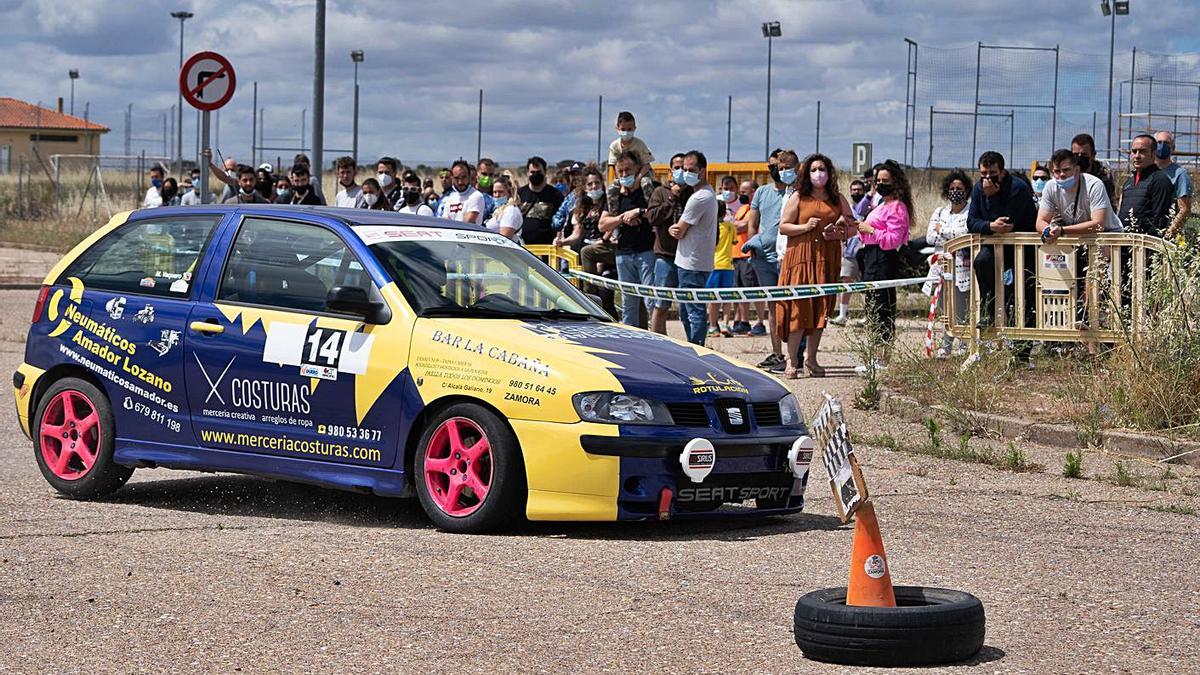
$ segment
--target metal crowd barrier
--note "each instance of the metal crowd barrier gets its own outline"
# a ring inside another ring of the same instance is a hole
[[[970,342],[1004,336],[1012,339],[1075,342],[1115,342],[1144,325],[1147,308],[1146,293],[1149,274],[1165,252],[1164,240],[1146,235],[1119,233],[1061,237],[1053,244],[1043,244],[1036,233],[1012,233],[1001,235],[965,235],[949,240],[939,261],[945,278],[942,294],[943,322],[950,335]],[[984,306],[975,269],[976,256],[989,247],[997,264],[982,273],[993,275],[997,298],[990,308]]]

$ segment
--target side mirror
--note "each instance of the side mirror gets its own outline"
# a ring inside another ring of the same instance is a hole
[[[350,314],[363,317],[366,322],[374,324],[384,324],[390,319],[390,312],[384,302],[380,299],[371,297],[365,289],[355,286],[335,286],[327,293],[326,306],[330,311]]]

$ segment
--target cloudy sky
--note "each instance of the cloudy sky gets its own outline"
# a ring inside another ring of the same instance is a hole
[[[478,89],[484,89],[482,152],[505,162],[540,154],[551,160],[596,156],[598,97],[603,96],[602,136],[607,146],[618,110],[633,110],[642,136],[661,160],[677,149],[700,148],[716,161],[726,156],[727,96],[732,96],[731,158],[761,160],[764,148],[767,43],[759,29],[763,20],[781,20],[783,36],[774,42],[771,144],[810,151],[815,145],[816,101],[822,101],[821,148],[838,163],[849,162],[851,141],[873,141],[876,160],[903,154],[907,36],[921,44],[918,164],[925,162],[929,107],[971,109],[975,44],[1062,46],[1064,65],[1092,70],[1062,76],[1060,118],[1068,133],[1091,128],[1091,111],[1098,110],[1103,135],[1107,68],[1109,25],[1094,0],[978,2],[959,0],[662,0],[616,3],[585,0],[539,0],[441,3],[404,0],[328,1],[325,133],[326,151],[350,149],[353,85],[352,49],[362,49],[360,157],[366,159],[389,153],[414,164],[475,156]],[[133,103],[133,151],[161,152],[164,114],[176,101],[179,25],[168,13],[185,8],[197,15],[186,23],[185,53],[211,49],[229,56],[237,70],[238,92],[220,116],[220,149],[244,162],[251,146],[252,82],[256,81],[270,146],[299,146],[302,114],[312,107],[314,3],[310,0],[0,0],[0,94],[52,106],[56,97],[69,95],[68,69],[79,68],[74,110],[112,128],[102,144],[106,154],[124,151],[126,106]],[[1193,0],[1133,0],[1132,14],[1117,21],[1118,80],[1129,75],[1129,48],[1159,53],[1199,51],[1200,3]],[[1053,52],[997,52],[981,98],[986,100],[1001,77],[1006,91],[1029,85],[1031,101],[1044,95],[1046,71],[1053,73]],[[944,125],[935,137],[941,153],[948,145],[970,144],[970,119],[963,128]],[[196,111],[185,107],[184,148],[189,157],[195,146]],[[989,144],[1008,142],[1002,119],[982,133]],[[1197,74],[1178,72],[1180,79],[1200,79]]]

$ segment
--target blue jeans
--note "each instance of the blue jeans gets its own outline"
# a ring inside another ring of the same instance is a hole
[[[670,260],[665,259],[656,255],[654,266],[654,286],[674,288],[679,287],[678,267]],[[668,300],[650,300],[656,308],[665,310],[671,307],[672,302]],[[680,320],[687,335],[689,323],[686,312],[680,311]]]
[[[705,341],[708,324],[706,305],[698,303],[681,303],[681,317],[686,312],[687,318],[685,328],[689,342],[703,346]],[[705,288],[710,272],[706,271],[693,271],[680,268],[678,272],[680,284],[679,288]]]
[[[623,252],[618,250],[615,256],[619,281],[648,285],[654,285],[654,269],[656,256],[652,250],[640,252]],[[638,299],[635,295],[623,299],[621,323],[633,326],[638,326]],[[652,307],[652,298],[643,299],[648,315]]]

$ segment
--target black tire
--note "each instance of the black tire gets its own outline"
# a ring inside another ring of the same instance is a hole
[[[985,633],[985,614],[981,600],[968,593],[946,589],[909,586],[895,586],[896,608],[846,606],[846,587],[822,589],[802,596],[796,604],[794,619],[795,642],[807,657],[816,660],[849,665],[880,666],[913,666],[939,664],[965,660],[976,654],[983,645]]]
[[[108,496],[123,486],[135,469],[115,463],[113,459],[115,429],[111,406],[104,392],[86,380],[69,377],[54,382],[40,398],[35,416],[30,422],[35,458],[43,476],[52,487],[65,496],[75,499],[93,499]],[[78,410],[91,410],[96,416],[94,432],[90,426],[82,438],[66,430],[61,443],[47,438],[44,433],[51,422],[66,421],[61,415],[66,400],[73,401]],[[92,465],[81,472],[81,458],[77,453],[72,455],[74,444],[85,442],[96,449]],[[66,451],[70,457],[69,466],[62,473],[71,472],[74,478],[60,476],[48,463],[47,455],[61,455]],[[53,407],[49,414],[56,419],[47,418],[47,410]]]
[[[527,494],[524,465],[516,437],[508,426],[488,409],[474,403],[458,403],[443,409],[431,418],[418,443],[413,463],[413,481],[422,507],[437,528],[453,533],[480,533],[512,528],[521,523]],[[472,440],[480,430],[487,440],[489,457],[477,463],[475,467],[486,465],[490,477],[483,499],[475,499],[469,489],[461,487],[463,496],[457,503],[471,502],[463,508],[466,513],[450,513],[444,505],[451,496],[442,490],[441,480],[467,480],[465,472],[448,475],[434,471],[434,478],[427,480],[427,469],[439,458],[430,459],[428,455],[439,433],[447,423],[460,425]]]

